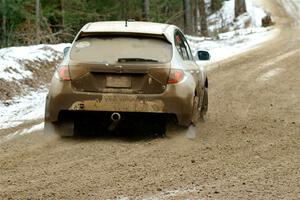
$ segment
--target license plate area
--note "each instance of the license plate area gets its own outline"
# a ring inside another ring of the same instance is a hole
[[[118,75],[107,75],[106,78],[106,87],[109,88],[131,88],[132,83],[131,82],[131,78],[130,76]]]

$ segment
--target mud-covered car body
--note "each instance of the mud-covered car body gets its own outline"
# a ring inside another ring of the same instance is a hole
[[[89,114],[102,114],[109,120],[114,119],[110,114],[115,113],[121,116],[131,113],[143,115],[152,114],[156,116],[174,117],[180,125],[187,126],[196,121],[198,115],[205,114],[207,109],[207,91],[208,83],[204,69],[196,64],[189,46],[180,29],[173,25],[144,22],[97,22],[87,24],[80,30],[56,71],[52,79],[50,89],[46,100],[45,123],[45,130],[49,131],[53,128],[62,135],[72,135],[75,121],[82,121]],[[57,131],[63,126],[67,126],[71,130]]]

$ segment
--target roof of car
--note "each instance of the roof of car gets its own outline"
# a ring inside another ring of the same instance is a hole
[[[104,21],[102,22],[96,22],[90,23],[84,26],[82,30],[84,32],[118,32],[135,33],[156,34],[164,34],[166,30],[170,25],[168,24],[157,23],[149,22],[131,21],[127,21],[127,27],[125,21]]]

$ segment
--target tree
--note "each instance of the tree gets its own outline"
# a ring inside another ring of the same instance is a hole
[[[185,34],[192,34],[192,22],[191,7],[190,0],[183,0],[184,20],[184,30]]]
[[[35,12],[36,28],[36,43],[39,44],[40,42],[40,0],[36,0],[35,7]]]
[[[145,21],[149,21],[149,9],[150,5],[149,4],[149,0],[143,0],[143,18]]]
[[[210,8],[212,12],[213,13],[219,10],[222,6],[222,0],[211,0],[211,4]]]
[[[14,0],[0,0],[0,36],[1,46],[21,45],[41,43],[49,43],[70,42],[83,25],[89,22],[100,21],[115,21],[128,19],[145,20],[152,20],[156,22],[174,24],[183,29],[186,34],[198,34],[201,24],[201,31],[202,35],[207,35],[207,26],[205,8],[204,2],[208,2],[208,0],[186,0],[181,1],[177,0],[98,0]],[[200,1],[202,6],[200,12]],[[222,2],[225,0],[217,0]]]
[[[196,35],[198,34],[198,15],[199,11],[198,0],[192,0],[192,12],[193,16],[192,14],[193,30],[193,34]]]
[[[235,0],[235,17],[237,17],[242,14],[248,11],[246,9],[246,4],[245,0]]]
[[[5,46],[7,46],[7,36],[6,21],[7,21],[6,16],[6,1],[4,0],[2,0],[2,44]]]
[[[64,4],[64,0],[60,0],[61,12],[61,17],[62,21],[61,19],[62,27],[63,30],[65,25],[64,12],[64,6],[65,8]]]
[[[202,35],[206,37],[208,36],[207,18],[205,6],[205,1],[203,0],[199,0],[199,6],[200,18],[201,34]]]

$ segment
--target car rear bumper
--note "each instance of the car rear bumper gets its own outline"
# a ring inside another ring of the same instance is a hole
[[[191,123],[194,92],[191,90],[190,85],[186,83],[180,84],[168,85],[165,91],[160,94],[130,94],[108,93],[95,93],[74,91],[71,86],[70,82],[60,82],[55,85],[56,90],[51,90],[47,97],[46,103],[45,120],[47,122],[53,122],[58,121],[58,118],[60,111],[97,111],[131,113],[152,113],[175,114],[177,118],[178,124],[187,126]]]

